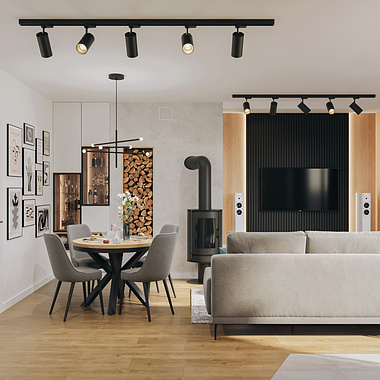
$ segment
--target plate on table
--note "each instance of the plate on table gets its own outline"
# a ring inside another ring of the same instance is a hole
[[[96,240],[92,240],[89,238],[85,238],[82,240],[88,243],[99,243],[103,242],[103,239],[97,238]]]
[[[145,236],[133,235],[130,237],[133,239],[147,239],[151,236],[143,235]]]

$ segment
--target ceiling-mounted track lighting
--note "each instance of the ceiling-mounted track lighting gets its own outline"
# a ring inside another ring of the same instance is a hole
[[[182,45],[182,52],[188,55],[192,53],[193,53],[194,49],[193,39],[191,34],[187,32],[189,28],[190,27],[186,26],[186,32],[182,35],[181,39]]]
[[[132,28],[136,28],[148,26],[161,27],[181,26],[186,28],[186,33],[182,35],[182,48],[185,54],[192,54],[194,47],[192,36],[188,31],[189,28],[202,27],[204,26],[209,27],[234,27],[238,30],[233,33],[231,53],[232,57],[237,58],[241,58],[243,51],[243,46],[244,34],[239,31],[240,28],[244,28],[252,26],[274,26],[275,19],[19,19],[19,26],[38,26],[43,27],[47,25],[50,27],[67,26],[81,26],[86,28],[86,33],[78,44],[77,49],[79,53],[85,54],[93,43],[95,38],[92,34],[87,32],[88,27],[98,27],[107,26],[114,27],[119,26],[126,27],[130,27],[131,31],[125,34],[127,49],[127,55],[132,58],[137,57],[137,43],[136,34],[132,32]],[[131,44],[130,48],[127,47]]]
[[[231,56],[234,58],[241,58],[243,54],[244,35],[243,33],[239,31],[239,27],[238,26],[236,27],[237,31],[232,34],[232,39]]]
[[[85,33],[81,39],[76,46],[76,50],[81,54],[86,54],[92,45],[95,39],[95,37],[90,33],[88,31],[89,26],[85,26]]]
[[[333,104],[331,100],[331,98],[328,99],[330,100],[326,103],[326,107],[329,114],[332,115],[336,113],[334,112],[336,112]]]
[[[358,115],[364,110],[356,103],[356,98],[354,98],[352,103],[351,103],[349,107]]]
[[[301,103],[298,104],[298,108],[305,114],[311,113],[309,112],[311,111],[310,108],[304,103],[304,99],[302,99]]]
[[[125,33],[125,37],[127,56],[130,58],[136,58],[138,55],[137,36],[136,33],[132,31],[132,27],[130,27],[130,32]]]
[[[251,112],[250,105],[248,101],[247,102],[247,98],[246,100],[243,104],[243,110],[246,115],[250,114]]]
[[[273,98],[270,106],[270,110],[269,114],[273,116],[276,115],[278,103],[275,100],[275,98]]]
[[[341,99],[353,98],[354,102],[349,107],[359,115],[363,110],[356,104],[356,100],[362,98],[374,98],[377,96],[374,94],[349,94],[345,95],[339,94],[277,94],[273,95],[265,94],[233,94],[231,98],[243,98],[246,100],[243,104],[244,113],[251,113],[246,111],[249,107],[248,99],[258,99],[260,98],[265,99],[272,98],[270,113],[271,115],[277,113],[277,103],[274,99],[285,98],[291,99],[300,98],[302,102],[298,104],[298,108],[306,114],[310,113],[310,109],[304,102],[304,100],[309,98],[318,99],[326,98],[330,100],[326,103],[326,107],[330,115],[336,112],[333,104],[331,100],[336,98]]]
[[[42,32],[38,32],[36,35],[40,52],[42,58],[48,58],[52,56],[52,51],[49,39],[49,36],[47,32],[45,32],[45,26],[42,26]]]

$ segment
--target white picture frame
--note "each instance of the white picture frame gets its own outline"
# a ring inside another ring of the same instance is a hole
[[[35,194],[36,196],[40,196],[43,195],[43,171],[41,170],[36,170],[35,172],[36,176],[35,185]]]
[[[23,203],[23,227],[33,226],[35,223],[35,214],[36,200],[34,199],[24,199],[22,203]]]
[[[30,145],[33,146],[35,145],[35,127],[29,124],[25,123],[24,124],[24,144]]]
[[[7,191],[7,239],[9,240],[17,238],[22,236],[22,217],[23,213],[22,208],[22,188],[8,188]]]
[[[23,148],[23,195],[34,195],[35,193],[35,151],[28,148]]]
[[[44,161],[43,162],[43,186],[50,186],[50,162]]]
[[[45,233],[50,233],[50,205],[37,205],[35,214],[36,220],[35,227],[35,236],[37,237],[41,237]]]
[[[47,131],[42,131],[43,139],[43,155],[46,156],[50,156],[50,133]]]
[[[36,155],[35,160],[36,164],[42,164],[43,162],[43,140],[38,138],[35,139],[35,144],[36,148],[35,151]]]
[[[22,169],[22,128],[9,124],[8,123],[7,136],[7,175],[13,177],[22,177],[23,170]]]

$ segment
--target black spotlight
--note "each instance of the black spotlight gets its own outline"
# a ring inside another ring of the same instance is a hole
[[[251,113],[250,106],[249,102],[246,100],[243,104],[243,109],[245,114],[247,115]]]
[[[182,44],[182,50],[185,54],[189,54],[193,53],[194,49],[193,39],[191,34],[189,32],[188,34],[188,29],[186,26],[186,33],[183,34],[181,38]]]
[[[327,109],[329,114],[331,115],[335,114],[335,109],[333,104],[331,100],[331,99],[326,103],[326,107]]]
[[[137,37],[136,33],[132,31],[132,28],[130,28],[130,32],[125,33],[125,40],[126,44],[127,56],[130,58],[134,58],[138,56]]]
[[[232,37],[232,41],[231,56],[234,58],[241,58],[243,54],[243,48],[244,38],[244,34],[241,32],[239,32],[239,28],[237,28],[237,31],[233,33]]]
[[[353,103],[351,103],[349,107],[358,115],[363,111],[361,107],[356,103],[356,99],[354,99]]]
[[[40,52],[42,58],[48,58],[52,56],[52,51],[49,39],[49,36],[47,32],[45,32],[45,27],[43,27],[43,31],[36,34],[37,39]]]
[[[310,109],[304,102],[304,99],[302,99],[301,103],[298,104],[298,108],[303,112],[306,114],[310,113],[311,110]]]
[[[269,114],[273,116],[276,115],[277,109],[277,107],[278,103],[273,99],[270,106],[270,110]]]
[[[81,54],[86,54],[90,48],[93,43],[95,39],[95,37],[90,33],[88,33],[88,27],[85,27],[86,31],[82,38],[81,39],[76,46],[76,50]]]

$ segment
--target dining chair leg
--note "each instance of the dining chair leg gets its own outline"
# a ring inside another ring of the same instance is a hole
[[[67,304],[65,312],[64,319],[63,321],[65,322],[67,317],[68,312],[71,301],[71,300],[75,285],[75,282],[72,282],[71,285],[69,293],[68,298]]]
[[[150,310],[149,303],[150,284],[149,282],[148,282],[144,282],[143,285],[145,298],[146,306],[148,317],[148,321],[151,322]]]
[[[58,281],[55,293],[53,299],[49,314],[50,315],[51,315],[57,298],[62,282],[63,281]]]
[[[169,291],[168,286],[165,278],[163,281],[164,286],[167,296],[168,300],[171,310],[171,311],[174,316],[174,311],[171,300]]]
[[[128,298],[132,297],[131,296],[131,289],[129,287],[129,291]]]
[[[93,291],[95,286],[95,280],[93,280],[92,283],[91,291]]]
[[[155,282],[156,284],[157,293],[159,293],[159,290],[158,281]]]
[[[168,276],[168,277],[172,290],[174,298],[176,298],[176,296],[172,280],[170,272]]]
[[[99,290],[99,296],[101,307],[102,315],[104,315],[104,308],[102,292],[101,284],[101,280],[97,280],[97,282]]]
[[[89,295],[91,292],[91,281],[88,281],[87,284],[87,289]]]
[[[122,288],[123,288],[121,292],[121,295],[119,309],[119,315],[121,315],[122,308],[124,296],[124,292],[125,282],[126,281],[122,280]]]
[[[87,307],[86,296],[86,283],[84,282],[82,282],[83,288],[84,303],[84,307]]]

